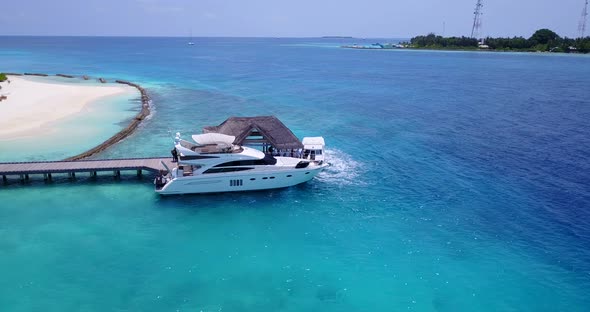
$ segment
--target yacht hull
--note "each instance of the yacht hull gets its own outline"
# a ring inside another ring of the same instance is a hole
[[[297,169],[293,168],[286,169],[264,170],[249,171],[241,173],[234,172],[230,173],[200,174],[198,175],[175,178],[170,181],[163,187],[155,191],[161,195],[192,194],[249,191],[282,188],[288,187],[307,182],[312,179],[328,165],[324,164]]]

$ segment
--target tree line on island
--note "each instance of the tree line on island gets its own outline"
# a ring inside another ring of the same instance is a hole
[[[530,38],[519,37],[505,38],[500,37],[496,38],[488,37],[479,41],[478,39],[466,37],[446,37],[438,36],[432,33],[426,36],[418,36],[413,38],[405,45],[410,48],[427,49],[455,49],[459,50],[474,49],[486,49],[498,51],[544,52],[586,53],[590,53],[590,37],[579,38],[575,39],[565,37],[561,37],[556,33],[548,29],[540,29],[533,34]]]
[[[8,79],[5,73],[0,72],[0,82],[8,81],[6,80]],[[7,96],[3,94],[0,93],[0,102],[7,99]],[[0,84],[0,92],[2,88],[2,87]]]

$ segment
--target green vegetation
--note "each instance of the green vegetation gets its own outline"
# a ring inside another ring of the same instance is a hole
[[[7,80],[7,76],[3,73],[0,73],[0,82],[3,82]]]
[[[563,38],[554,32],[548,29],[540,29],[527,39],[522,37],[504,38],[494,38],[488,37],[483,40],[484,46],[480,45],[477,39],[464,37],[444,37],[431,34],[424,36],[418,36],[411,39],[410,43],[406,44],[411,48],[426,49],[442,49],[473,50],[483,48],[498,51],[544,52],[586,53],[590,53],[590,37],[573,39],[565,37]]]
[[[447,37],[437,36],[432,33],[426,36],[419,36],[412,38],[409,44],[409,47],[416,48],[439,49],[478,49],[478,40],[473,38],[463,37]]]

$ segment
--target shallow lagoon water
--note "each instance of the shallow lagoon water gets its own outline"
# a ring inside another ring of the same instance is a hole
[[[432,311],[585,311],[590,304],[587,294],[590,287],[589,128],[590,107],[588,101],[590,58],[584,56],[416,51],[366,51],[339,49],[337,40],[203,38],[190,48],[183,39],[143,38],[1,38],[0,50],[10,54],[0,59],[0,67],[10,71],[59,72],[123,78],[143,84],[153,98],[154,113],[132,136],[97,157],[161,156],[169,153],[172,132],[180,131],[188,135],[231,116],[276,115],[299,136],[324,135],[332,167],[308,184],[282,190],[199,196],[157,197],[148,179],[129,176],[117,181],[106,175],[93,180],[82,177],[74,184],[63,178],[50,185],[38,179],[25,186],[14,181],[0,187],[0,305],[9,311],[120,310],[286,311],[399,310]]]
[[[45,124],[35,131],[31,131],[24,135],[20,135],[12,139],[0,139],[0,161],[6,162],[19,161],[59,160],[82,153],[105,141],[126,127],[130,121],[141,109],[140,93],[135,89],[129,88],[125,93],[104,97],[87,104],[81,112]],[[26,76],[27,79],[47,83],[98,85],[98,82],[85,81],[81,79],[73,79],[54,77],[34,77]]]

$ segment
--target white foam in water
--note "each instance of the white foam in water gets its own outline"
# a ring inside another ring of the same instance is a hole
[[[157,108],[154,104],[152,100],[150,99],[148,102],[148,106],[150,110],[150,114],[147,116],[146,116],[144,120],[151,120],[153,116],[157,113]],[[142,122],[140,125],[143,124]]]
[[[322,171],[322,172],[318,174],[317,179],[323,182],[341,185],[345,185],[362,184],[363,182],[359,180],[361,168],[360,163],[352,159],[352,157],[344,152],[337,149],[325,150],[326,161],[331,165]]]

